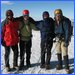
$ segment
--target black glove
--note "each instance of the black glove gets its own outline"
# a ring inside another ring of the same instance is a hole
[[[1,42],[2,46],[5,46],[5,43],[3,39],[1,39]]]

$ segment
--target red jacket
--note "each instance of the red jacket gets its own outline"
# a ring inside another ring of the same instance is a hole
[[[18,33],[19,26],[19,22],[17,21],[10,21],[4,25],[2,29],[2,37],[7,47],[8,46],[12,46],[18,44],[19,40]]]

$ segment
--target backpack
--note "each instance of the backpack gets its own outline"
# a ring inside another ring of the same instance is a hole
[[[69,37],[69,41],[71,41],[71,37],[73,36],[73,25],[72,25],[70,20],[68,18],[64,17],[64,21],[65,19],[69,24],[69,35],[68,33]],[[63,24],[62,27],[62,28],[64,32]]]

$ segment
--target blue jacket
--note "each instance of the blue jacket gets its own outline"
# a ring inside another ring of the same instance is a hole
[[[48,18],[47,20],[36,21],[36,27],[40,30],[41,36],[41,40],[43,40],[43,41],[51,39],[51,41],[54,37],[54,22],[52,18]]]

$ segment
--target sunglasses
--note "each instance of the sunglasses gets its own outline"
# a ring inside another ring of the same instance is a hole
[[[55,14],[55,16],[61,16],[61,14]]]
[[[23,15],[23,17],[29,17],[29,15]]]
[[[13,16],[13,14],[9,14],[11,15],[5,15],[8,16]]]

